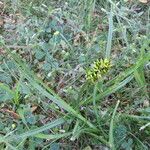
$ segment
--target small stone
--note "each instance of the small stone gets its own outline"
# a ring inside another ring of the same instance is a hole
[[[144,100],[143,105],[145,107],[149,107],[150,105],[150,104],[149,100]]]
[[[16,124],[13,123],[12,125],[12,129],[16,128]]]

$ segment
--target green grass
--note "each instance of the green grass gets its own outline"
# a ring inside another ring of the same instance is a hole
[[[5,23],[2,27],[3,32],[0,38],[0,69],[0,149],[7,149],[20,150],[27,149],[32,150],[36,149],[41,150],[53,150],[58,149],[68,150],[72,149],[83,150],[90,149],[135,150],[148,150],[150,147],[149,143],[150,131],[150,114],[149,94],[150,76],[149,65],[150,57],[149,12],[150,10],[149,5],[136,1],[129,2],[121,1],[80,0],[54,1],[34,1],[7,0],[3,1],[3,10],[2,15],[5,19]],[[110,59],[112,66],[107,73],[94,83],[87,81],[85,75],[87,70],[91,64],[98,59],[106,59]]]

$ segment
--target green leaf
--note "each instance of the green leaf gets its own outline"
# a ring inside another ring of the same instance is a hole
[[[9,88],[10,87],[2,83],[0,83],[0,101],[4,101],[13,99],[15,95],[15,92],[14,92]]]
[[[8,83],[6,84],[12,83],[12,79],[11,76],[6,73],[0,73],[0,81],[3,82]]]
[[[58,143],[54,143],[50,146],[50,150],[60,150],[60,145]]]
[[[9,95],[11,94],[5,91],[0,90],[0,102],[4,102],[8,100],[12,100],[13,98],[13,96],[11,95]]]
[[[30,90],[30,88],[23,82],[21,82],[20,87],[20,92],[23,94],[27,94],[27,95],[31,93]]]
[[[124,141],[121,146],[123,149],[128,150],[132,149],[133,140],[130,138],[129,137],[128,141]]]
[[[52,70],[52,65],[50,63],[46,62],[43,66],[42,68],[46,71],[48,71]]]
[[[35,54],[35,58],[38,60],[41,60],[45,55],[45,53],[40,50],[36,50]]]
[[[26,117],[27,122],[32,125],[34,125],[36,123],[36,119],[34,115],[30,113],[30,115]]]

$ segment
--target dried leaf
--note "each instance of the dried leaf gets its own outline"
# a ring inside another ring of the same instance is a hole
[[[35,105],[31,107],[31,112],[34,112],[36,110],[38,106]]]
[[[4,19],[0,16],[0,27],[2,27],[4,23]]]
[[[5,108],[0,110],[1,112],[10,114],[10,116],[11,116],[15,119],[20,119],[19,113],[18,115],[16,112],[15,112]]]
[[[148,3],[148,0],[138,0],[142,3]]]

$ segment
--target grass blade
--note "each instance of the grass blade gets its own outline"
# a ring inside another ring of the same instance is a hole
[[[112,43],[113,31],[113,14],[112,7],[111,5],[111,10],[109,14],[108,21],[109,19],[109,27],[108,36],[106,50],[106,58],[109,59],[110,59],[111,47]]]
[[[116,112],[119,105],[120,101],[118,101],[115,107],[111,120],[110,124],[109,137],[109,143],[112,150],[115,150],[114,138],[113,134],[114,128],[114,121]]]
[[[45,125],[41,127],[28,131],[19,135],[16,135],[7,137],[6,141],[13,141],[14,139],[19,140],[17,139],[22,139],[27,138],[31,136],[35,136],[40,133],[49,129],[53,128],[62,124],[66,122],[66,120],[62,118],[58,118],[60,119],[57,119],[49,123],[48,123]]]
[[[9,150],[19,150],[10,144],[6,142],[6,148],[7,146]],[[7,150],[7,148],[5,149]]]
[[[130,76],[121,82],[120,83],[116,83],[116,84],[112,86],[107,88],[105,91],[99,94],[95,97],[95,101],[98,101],[105,97],[110,95],[111,94],[115,92],[123,87],[133,79],[133,76]],[[92,102],[93,101],[92,98],[89,99],[85,101],[83,101],[79,104],[81,105],[84,105]]]
[[[38,138],[50,140],[58,139],[66,137],[72,134],[71,133],[71,132],[62,134],[49,135],[40,133],[40,134],[35,135],[36,138]]]

